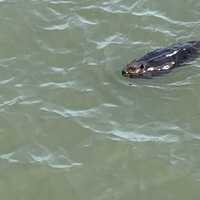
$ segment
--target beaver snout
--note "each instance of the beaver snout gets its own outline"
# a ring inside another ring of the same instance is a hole
[[[124,70],[122,70],[122,74],[123,76],[127,76],[127,72]]]

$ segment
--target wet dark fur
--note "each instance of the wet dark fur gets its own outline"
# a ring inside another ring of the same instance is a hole
[[[196,58],[200,53],[200,41],[188,41],[190,42],[183,43],[179,43],[166,48],[163,48],[157,49],[149,53],[138,59],[134,60],[125,66],[123,70],[122,71],[122,75],[126,77],[133,78],[150,78],[153,76],[161,75],[161,74],[170,72],[172,69]]]

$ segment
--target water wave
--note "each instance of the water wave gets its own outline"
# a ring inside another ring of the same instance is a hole
[[[77,15],[72,15],[74,16],[64,17],[66,18],[64,23],[58,25],[56,24],[57,25],[52,25],[49,27],[43,27],[44,30],[53,31],[62,31],[68,29],[72,29],[74,25],[75,26],[85,27],[86,28],[87,26],[96,25],[97,23],[93,21],[88,20],[81,16]]]
[[[72,160],[71,159],[65,150],[61,148],[54,152],[42,145],[38,144],[36,145],[27,145],[23,147],[21,147],[12,152],[0,155],[0,160],[15,164],[32,164],[32,165],[36,164],[50,167],[56,169],[62,169],[69,168],[82,165],[82,163],[76,162]]]
[[[171,143],[177,143],[179,140],[178,136],[168,134],[166,135],[154,136],[150,134],[146,134],[131,132],[116,130],[114,130],[109,133],[119,138],[129,140],[127,141],[138,142],[154,142]]]

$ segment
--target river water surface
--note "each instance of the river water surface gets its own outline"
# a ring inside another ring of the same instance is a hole
[[[0,169],[0,191],[1,199],[8,200],[14,199],[19,200],[126,200],[199,200],[200,194],[200,65],[199,59],[166,75],[147,80],[129,80],[121,76],[121,69],[128,62],[134,58],[138,58],[148,51],[175,43],[189,40],[200,39],[200,0],[153,0],[75,0],[71,1],[61,0],[0,0],[0,7]]]

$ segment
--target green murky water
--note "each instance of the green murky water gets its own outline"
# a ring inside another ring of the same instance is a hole
[[[5,200],[15,199],[20,200],[59,200],[63,199],[76,200],[130,200],[134,199],[141,200],[198,200],[200,195],[200,69],[200,61],[197,60],[191,64],[175,70],[171,73],[164,76],[149,80],[126,80],[121,75],[121,70],[124,64],[155,48],[162,47],[180,41],[200,39],[200,4],[198,0],[155,1],[141,0],[136,1],[126,0],[88,0],[84,1],[48,0],[0,0],[0,7],[0,169],[0,190],[1,198]]]

